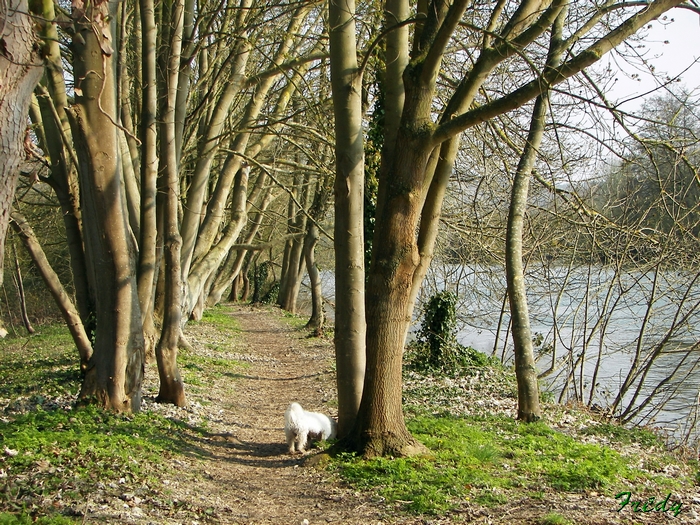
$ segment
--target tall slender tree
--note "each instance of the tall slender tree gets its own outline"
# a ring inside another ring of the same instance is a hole
[[[510,306],[515,358],[516,375],[518,387],[518,418],[530,422],[540,419],[542,415],[539,400],[538,374],[535,365],[532,337],[526,293],[525,278],[523,264],[523,233],[524,221],[527,205],[529,183],[545,130],[549,91],[545,90],[535,101],[528,135],[513,181],[507,226],[506,241],[506,266],[507,288]],[[554,68],[558,66],[561,57],[563,37],[563,29],[567,10],[563,9],[552,27],[549,52],[545,68]]]
[[[74,5],[72,16],[76,28],[73,44],[76,103],[71,109],[72,129],[79,161],[79,177],[81,188],[81,207],[90,220],[84,221],[83,228],[88,265],[88,279],[92,288],[100,291],[96,296],[96,324],[94,350],[88,366],[80,395],[81,399],[96,399],[100,405],[118,411],[131,411],[140,409],[145,349],[135,275],[137,249],[128,222],[121,175],[120,151],[117,133],[113,52],[108,2],[97,2],[83,8]]]
[[[337,368],[339,436],[347,435],[355,422],[360,404],[365,366],[365,325],[363,211],[364,167],[364,152],[362,128],[362,74],[358,67],[355,18],[356,8],[354,0],[329,0],[329,21],[331,78],[336,138],[335,148],[336,160],[334,241],[335,253],[336,324],[334,336]]]

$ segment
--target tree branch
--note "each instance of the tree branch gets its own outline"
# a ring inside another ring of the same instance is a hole
[[[636,32],[640,28],[670,9],[682,3],[678,0],[658,0],[649,4],[643,9],[630,17],[619,26],[558,68],[548,69],[538,78],[524,85],[506,96],[462,114],[439,125],[432,136],[432,143],[436,145],[465,130],[499,115],[517,108],[538,96],[548,87],[560,83],[600,60],[602,56],[620,44]]]

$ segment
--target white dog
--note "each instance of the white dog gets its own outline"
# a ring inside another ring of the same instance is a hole
[[[289,453],[294,455],[295,449],[300,453],[304,453],[306,447],[309,441],[320,441],[335,438],[336,434],[336,421],[321,413],[305,411],[300,404],[293,401],[285,413],[285,429],[286,441],[289,448]]]

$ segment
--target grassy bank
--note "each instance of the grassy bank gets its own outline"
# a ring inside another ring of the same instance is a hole
[[[25,337],[10,337],[0,342],[0,525],[35,523],[58,525],[82,523],[85,508],[89,505],[128,503],[130,507],[156,505],[165,513],[176,511],[179,502],[170,500],[164,481],[182,454],[197,454],[191,444],[206,432],[206,422],[195,418],[169,417],[151,409],[129,416],[104,412],[93,407],[74,408],[74,404],[81,382],[77,352],[65,326],[40,326],[36,335]],[[207,342],[207,354],[181,351],[179,361],[189,393],[207,389],[212,380],[244,366],[225,355],[232,336],[239,331],[234,319],[220,311],[214,310],[206,314],[202,322],[215,325],[221,333],[221,341]],[[145,403],[150,403],[157,392],[157,384],[147,386]],[[152,363],[147,374],[153,378],[158,375]]]
[[[515,381],[512,373],[497,366],[480,366],[450,377],[407,369],[405,373],[405,410],[410,431],[432,451],[422,458],[364,460],[348,455],[336,458],[330,466],[339,477],[388,506],[389,516],[442,524],[476,521],[547,524],[651,523],[674,517],[673,505],[682,501],[675,523],[691,523],[700,498],[697,462],[667,451],[662,440],[648,430],[629,430],[576,406],[544,405],[545,421],[526,425],[515,421]],[[178,522],[187,504],[173,496],[167,482],[181,476],[180,483],[199,488],[199,474],[182,467],[184,458],[205,458],[199,444],[208,433],[207,420],[196,408],[225,393],[221,388],[238,389],[236,381],[248,372],[235,352],[246,344],[231,344],[241,335],[237,324],[224,308],[208,312],[200,325],[209,327],[189,340],[198,352],[182,351],[179,360],[193,409],[176,411],[152,404],[157,390],[155,366],[150,364],[144,398],[146,411],[129,417],[105,413],[93,408],[72,408],[79,388],[78,356],[64,327],[40,327],[38,335],[0,340],[0,525],[35,523],[59,525],[83,523],[85,509],[105,506],[116,511],[113,523],[121,523],[118,508],[138,522]],[[195,508],[189,515],[208,524],[207,508]],[[645,514],[651,497],[661,510]],[[284,319],[295,326],[305,324],[295,319]],[[496,519],[511,512],[519,518]],[[314,340],[314,344],[332,344],[328,340]]]
[[[372,490],[394,507],[409,513],[451,517],[454,521],[471,520],[484,508],[498,514],[500,508],[517,501],[523,507],[533,506],[550,507],[553,511],[537,510],[527,523],[582,523],[580,519],[566,517],[567,512],[557,510],[567,498],[586,502],[592,515],[601,510],[606,516],[585,523],[606,523],[623,515],[623,510],[636,517],[632,500],[622,509],[624,499],[639,500],[649,509],[671,494],[666,503],[666,518],[673,515],[672,504],[683,501],[686,506],[674,509],[688,513],[700,480],[697,461],[667,450],[664,442],[653,432],[643,429],[628,429],[575,406],[545,405],[545,420],[529,425],[515,421],[515,379],[511,372],[498,368],[487,367],[468,370],[463,375],[451,377],[424,375],[407,370],[405,376],[405,405],[409,430],[431,450],[427,457],[365,460],[347,455],[336,458],[333,465],[342,478],[363,490]]]

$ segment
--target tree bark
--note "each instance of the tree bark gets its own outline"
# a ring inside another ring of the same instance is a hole
[[[310,282],[312,301],[312,313],[306,327],[320,333],[324,324],[323,299],[321,277],[315,261],[315,248],[320,238],[318,223],[325,217],[329,202],[332,188],[330,178],[326,176],[318,182],[312,205],[309,212],[310,217],[307,223],[307,232],[304,241],[303,251]]]
[[[375,227],[375,239],[382,241],[374,243],[367,289],[367,364],[362,401],[359,412],[354,447],[369,457],[385,455],[406,456],[424,452],[425,448],[412,437],[406,428],[402,408],[402,362],[404,346],[412,315],[411,290],[414,275],[420,260],[415,235],[421,204],[410,196],[416,189],[399,181],[402,173],[423,173],[430,153],[419,139],[410,142],[400,129],[396,149],[405,153],[396,157],[391,180],[397,180],[396,186],[391,184],[378,206]]]
[[[331,79],[336,137],[335,149],[336,161],[334,244],[335,256],[336,324],[334,339],[336,356],[338,396],[338,436],[342,438],[350,433],[356,421],[361,399],[365,369],[365,337],[366,333],[365,310],[364,246],[363,223],[364,179],[364,152],[362,128],[362,75],[358,68],[354,0],[329,0],[329,27],[331,62]]]
[[[154,0],[139,0],[142,34],[141,62],[142,66],[143,95],[141,107],[140,136],[142,142],[140,169],[140,223],[138,275],[138,293],[143,322],[147,356],[153,357],[157,338],[153,320],[155,285],[158,273],[160,252],[158,244],[156,202],[158,170],[157,133],[157,107],[158,109],[156,70],[157,29],[155,19]]]
[[[312,313],[310,318],[306,325],[309,329],[320,332],[323,328],[325,319],[323,309],[323,299],[320,273],[315,262],[315,247],[319,240],[319,231],[314,221],[309,221],[307,232],[304,241],[304,256],[307,270],[310,282],[312,301]]]
[[[159,393],[156,402],[185,406],[186,402],[184,387],[177,364],[178,344],[180,339],[182,312],[181,300],[182,296],[181,250],[182,242],[178,226],[179,179],[175,116],[177,99],[178,78],[182,45],[184,16],[184,0],[177,0],[172,4],[169,19],[171,29],[169,51],[166,73],[166,83],[167,91],[161,118],[161,155],[163,162],[161,177],[162,202],[165,274],[165,300],[161,335],[155,351],[160,381]]]
[[[305,266],[304,254],[303,252],[305,235],[295,235],[292,239],[292,243],[289,255],[286,277],[284,280],[284,288],[280,285],[279,296],[279,303],[282,309],[295,315],[297,308],[297,301]]]
[[[79,174],[89,281],[96,292],[96,326],[94,348],[79,397],[83,402],[93,400],[103,407],[120,412],[136,411],[140,408],[144,363],[144,342],[135,276],[136,248],[127,220],[121,178],[116,121],[115,89],[108,4],[101,2],[89,8],[87,13],[74,9],[76,32],[73,41],[76,104],[72,110],[72,125],[80,167]]]
[[[40,55],[32,20],[29,15],[27,0],[8,0],[3,9],[2,16],[3,21],[1,38],[3,45],[0,51],[0,131],[0,208],[0,281],[3,274],[4,249],[9,219],[21,162],[25,154],[23,145],[27,134],[29,107],[33,90],[43,73],[43,62]]]
[[[83,238],[82,223],[82,213],[80,209],[80,194],[77,169],[78,165],[67,109],[69,105],[66,89],[58,32],[54,22],[56,18],[54,2],[50,0],[33,0],[30,5],[33,12],[37,15],[36,21],[43,41],[42,52],[47,65],[43,82],[36,90],[46,142],[41,148],[49,155],[51,164],[50,173],[46,180],[53,189],[60,203],[66,234],[75,293],[75,301],[88,338],[92,340],[95,329],[95,290],[90,288]]]

